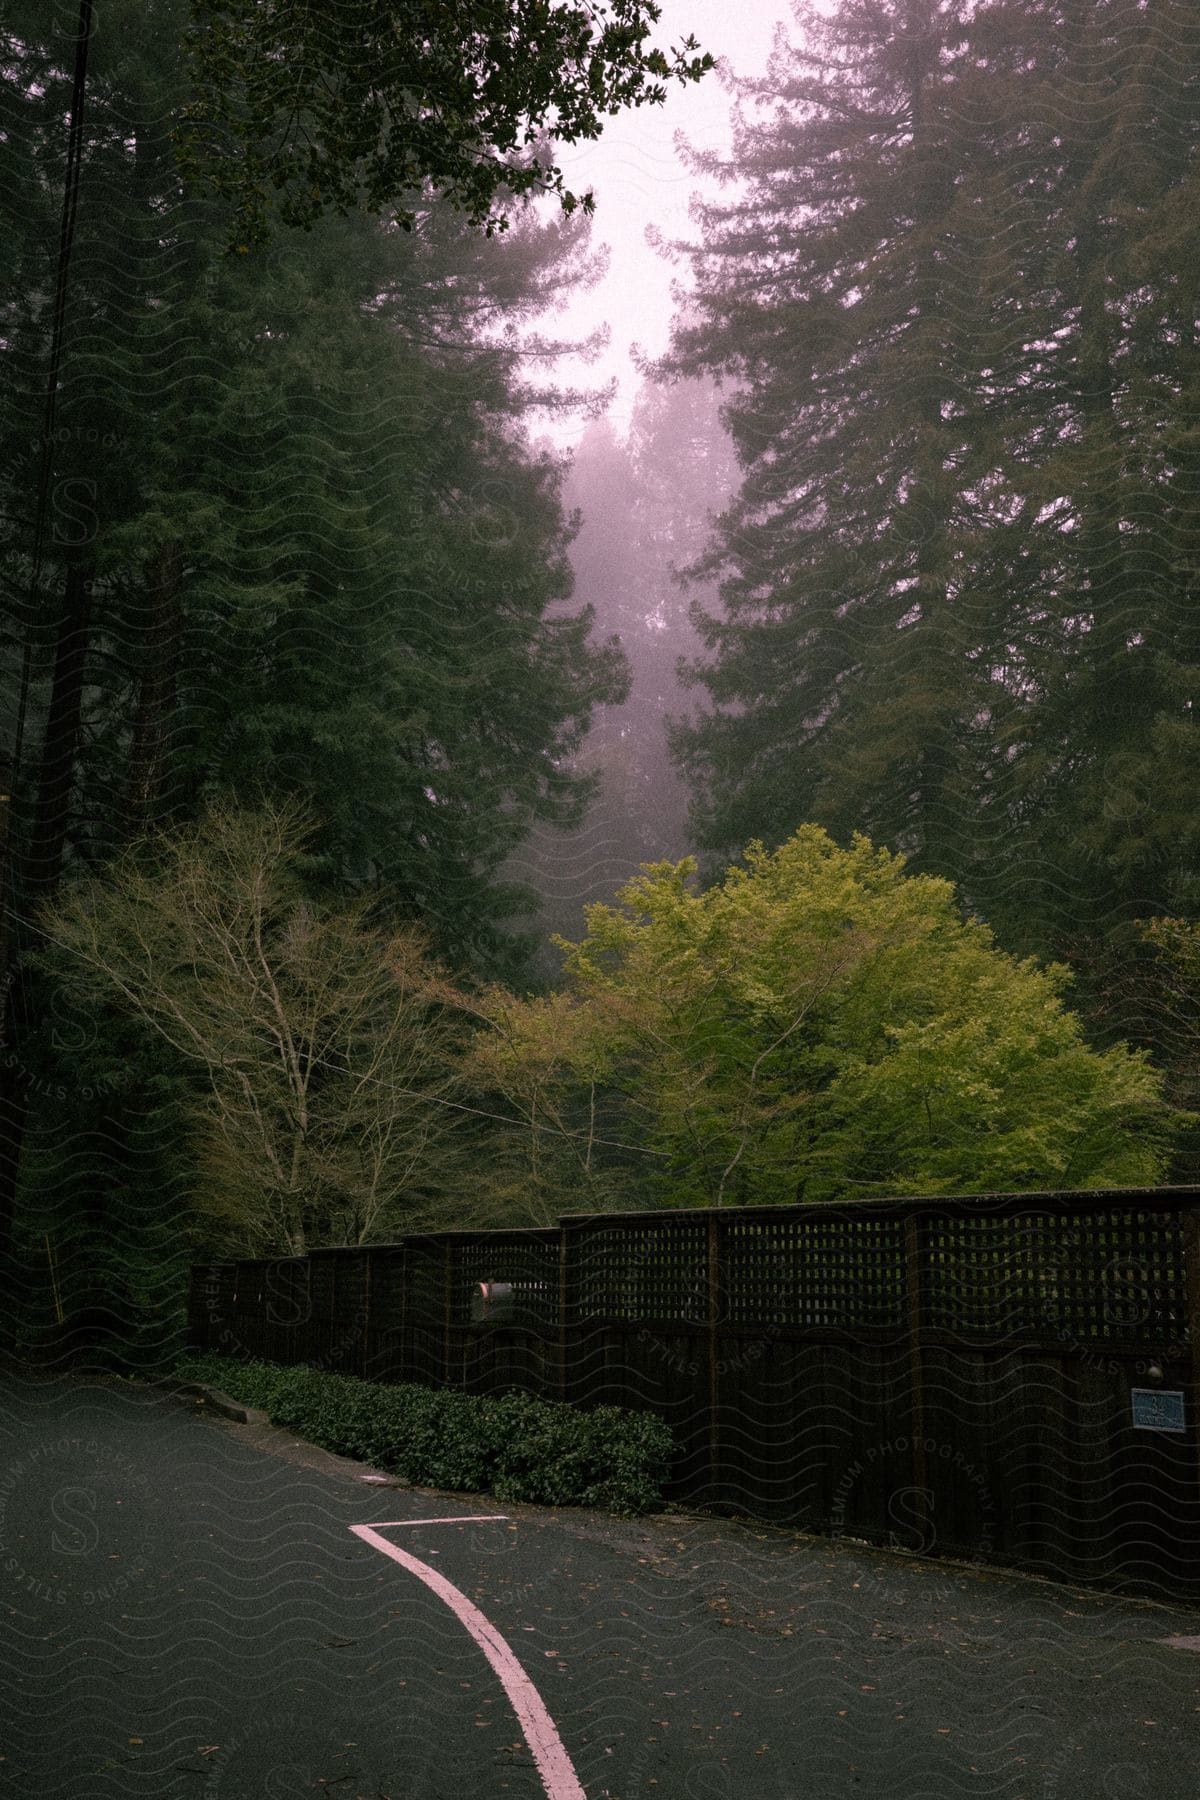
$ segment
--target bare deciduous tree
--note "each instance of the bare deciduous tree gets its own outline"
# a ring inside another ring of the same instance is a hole
[[[304,896],[297,871],[313,821],[296,804],[248,810],[218,803],[198,825],[167,834],[123,859],[105,875],[73,886],[42,916],[57,970],[82,1001],[116,1004],[159,1034],[197,1078],[191,1121],[196,1153],[195,1202],[243,1250],[299,1254],[316,1245],[356,1243],[431,1222],[456,1168],[458,1053],[465,1023],[462,997],[429,958],[415,928],[375,930],[368,921],[370,899],[322,907]]]

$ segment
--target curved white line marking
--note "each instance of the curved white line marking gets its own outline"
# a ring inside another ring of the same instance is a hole
[[[588,1800],[551,1717],[532,1682],[504,1638],[465,1594],[435,1569],[384,1539],[370,1525],[354,1525],[349,1528],[353,1534],[387,1555],[416,1576],[449,1607],[483,1651],[508,1696],[540,1774],[547,1800]]]
[[[371,1522],[369,1529],[378,1530],[389,1528],[470,1522],[470,1523],[507,1521],[508,1515],[457,1515],[423,1519],[406,1519],[395,1521]]]

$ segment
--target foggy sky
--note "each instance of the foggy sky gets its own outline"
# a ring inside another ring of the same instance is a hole
[[[599,142],[560,147],[559,161],[573,192],[593,188],[597,203],[592,243],[611,246],[609,273],[592,291],[578,294],[555,322],[562,332],[584,336],[606,321],[611,327],[611,343],[595,364],[563,360],[559,378],[593,388],[616,376],[621,385],[610,415],[620,431],[625,428],[639,380],[630,358],[631,343],[654,355],[665,350],[672,311],[670,284],[684,275],[645,243],[646,226],[656,224],[669,239],[693,232],[687,213],[689,197],[703,186],[699,177],[685,167],[672,142],[680,130],[695,147],[728,147],[731,97],[714,70],[697,85],[671,87],[664,105],[626,111],[608,123]],[[665,46],[693,33],[703,49],[729,61],[735,75],[763,74],[776,26],[784,22],[795,33],[789,0],[663,0],[662,18],[653,40]],[[561,443],[575,443],[585,426],[577,419],[548,427]]]

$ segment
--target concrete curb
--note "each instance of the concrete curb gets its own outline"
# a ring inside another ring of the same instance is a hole
[[[237,1423],[265,1425],[270,1422],[266,1412],[235,1401],[215,1387],[198,1382],[163,1379],[152,1384],[176,1398],[187,1397],[197,1399],[208,1411]]]

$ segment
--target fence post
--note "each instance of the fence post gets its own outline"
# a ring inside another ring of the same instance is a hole
[[[409,1339],[409,1286],[413,1276],[414,1260],[410,1238],[406,1237],[400,1240],[402,1251],[400,1262],[400,1304],[398,1346],[398,1356],[399,1374],[392,1374],[389,1379],[410,1382],[413,1377],[414,1358],[411,1353]]]
[[[188,1350],[208,1351],[208,1344],[205,1270],[203,1265],[191,1265],[189,1272],[189,1284],[185,1343]]]
[[[1186,1264],[1186,1282],[1191,1413],[1190,1424],[1193,1437],[1193,1451],[1198,1498],[1200,1498],[1200,1210],[1191,1206],[1184,1215],[1184,1240]]]
[[[927,1461],[925,1447],[922,1338],[923,1320],[920,1255],[920,1215],[915,1210],[905,1217],[905,1248],[909,1352],[912,1458],[912,1482],[922,1545],[927,1545],[929,1521]]]
[[[566,1401],[568,1396],[568,1236],[565,1227],[560,1223],[559,1229],[558,1287],[557,1315],[558,1333],[558,1356],[557,1389],[559,1401]]]
[[[442,1382],[444,1386],[451,1385],[451,1341],[453,1298],[453,1249],[451,1241],[446,1239],[443,1248],[443,1359]]]
[[[373,1284],[374,1250],[364,1246],[363,1271],[361,1294],[362,1323],[361,1344],[361,1369],[363,1377],[367,1375],[369,1364],[369,1336],[371,1301]]]
[[[719,1370],[719,1325],[721,1301],[719,1219],[713,1210],[707,1220],[708,1399],[709,1403],[709,1484],[711,1497],[716,1500],[720,1491],[719,1469],[720,1457],[719,1407],[720,1401]]]

